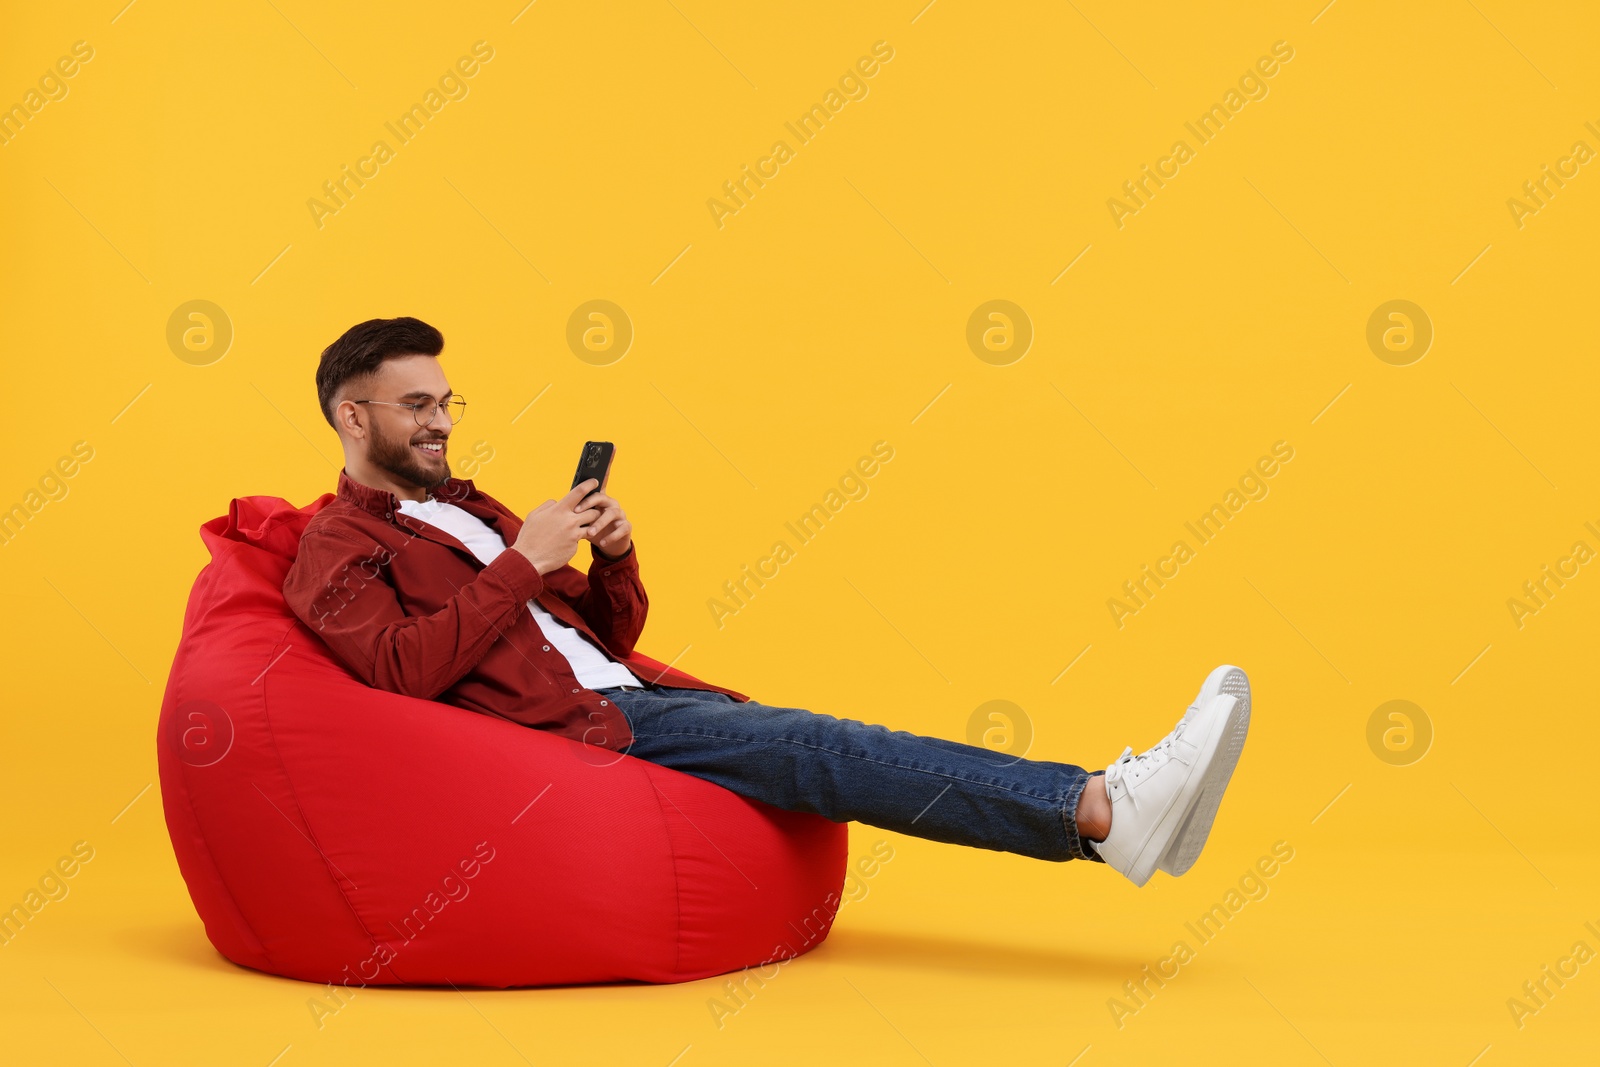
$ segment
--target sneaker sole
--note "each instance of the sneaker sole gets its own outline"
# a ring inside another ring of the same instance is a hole
[[[1182,828],[1161,858],[1158,867],[1173,876],[1182,876],[1194,865],[1206,844],[1224,794],[1241,754],[1248,732],[1251,713],[1248,682],[1242,671],[1232,667],[1222,681],[1222,695],[1235,697],[1235,703],[1225,725],[1222,741],[1207,771],[1200,796]]]
[[[1218,702],[1226,700],[1229,707],[1217,718],[1199,749],[1194,768],[1181,791],[1152,829],[1144,846],[1125,874],[1135,885],[1141,887],[1147,883],[1158,868],[1158,863],[1174,850],[1175,844],[1183,839],[1185,828],[1192,830],[1197,811],[1205,803],[1215,783],[1219,761],[1224,761],[1227,748],[1234,733],[1239,709],[1238,699],[1230,695],[1219,695],[1200,712],[1205,715]],[[1221,778],[1224,786],[1232,768],[1230,764]],[[1161,850],[1152,855],[1151,850],[1159,841]]]
[[[1248,679],[1243,670],[1231,665],[1223,665],[1214,669],[1208,676],[1197,695],[1194,706],[1203,708],[1216,696],[1226,694],[1237,697],[1249,713],[1251,696]],[[1164,855],[1156,868],[1175,877],[1184,873],[1192,866],[1193,860],[1181,870],[1174,870],[1168,855]],[[1203,848],[1209,833],[1208,824],[1200,839],[1199,848]],[[1185,837],[1194,824],[1192,820],[1186,826],[1180,837]],[[1170,856],[1176,857],[1178,849],[1174,847],[1168,850]],[[1215,809],[1213,809],[1208,819],[1214,818]]]

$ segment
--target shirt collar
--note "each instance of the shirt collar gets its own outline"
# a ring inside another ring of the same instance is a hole
[[[378,517],[388,519],[398,510],[399,500],[393,493],[368,486],[353,480],[345,470],[341,468],[336,496],[349,502]],[[456,503],[479,496],[472,480],[450,477],[441,485],[431,491],[433,499],[444,502]]]

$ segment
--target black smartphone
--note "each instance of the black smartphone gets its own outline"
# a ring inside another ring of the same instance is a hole
[[[616,452],[615,446],[612,442],[588,441],[583,447],[572,484],[569,488],[574,488],[584,481],[590,479],[598,480],[598,491],[603,491],[606,487],[610,469]]]

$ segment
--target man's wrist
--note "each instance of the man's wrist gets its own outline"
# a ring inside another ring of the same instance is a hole
[[[627,550],[620,555],[616,556],[611,556],[600,549],[591,541],[591,552],[602,561],[606,563],[614,563],[622,561],[632,554],[634,549],[631,539]]]

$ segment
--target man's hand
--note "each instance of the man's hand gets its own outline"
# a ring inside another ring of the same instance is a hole
[[[599,509],[599,516],[589,524],[584,536],[604,556],[614,560],[627,554],[631,547],[631,523],[615,500],[602,492],[592,492],[583,502],[582,506]]]
[[[600,484],[594,479],[587,479],[559,500],[547,500],[529,512],[511,548],[526,556],[542,576],[567,564],[576,550],[578,540],[588,535],[588,528],[603,514],[599,508],[583,502],[584,497]]]

